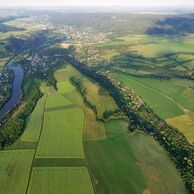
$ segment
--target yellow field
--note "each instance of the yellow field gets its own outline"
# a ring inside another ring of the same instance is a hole
[[[181,116],[180,116],[169,119],[167,119],[167,122],[175,127],[181,131],[187,138],[190,143],[194,143],[194,113],[190,114],[189,113]]]

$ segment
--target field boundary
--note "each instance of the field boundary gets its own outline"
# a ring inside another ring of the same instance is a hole
[[[60,110],[63,109],[70,109],[77,108],[79,107],[73,104],[71,104],[69,105],[60,106],[56,107],[47,108],[46,107],[45,112],[54,111]]]
[[[34,167],[86,167],[86,162],[84,158],[36,158],[34,162],[33,168]]]
[[[26,194],[28,193],[28,189],[30,184],[30,182],[32,175],[33,168],[36,157],[37,150],[40,139],[42,133],[44,121],[45,114],[45,110],[47,99],[47,93],[45,92],[46,97],[45,100],[43,108],[43,114],[42,119],[41,128],[37,143],[37,146],[35,150],[33,158],[31,167],[29,176],[28,183],[26,189]]]

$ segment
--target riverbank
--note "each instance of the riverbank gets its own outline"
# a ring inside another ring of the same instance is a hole
[[[12,71],[13,71],[14,75],[14,79],[12,85],[11,95],[4,104],[0,110],[0,120],[9,112],[19,103],[22,97],[22,86],[24,75],[24,73],[22,67],[19,65],[15,66],[11,66],[9,62],[8,68]]]

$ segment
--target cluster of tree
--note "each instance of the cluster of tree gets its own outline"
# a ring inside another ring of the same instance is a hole
[[[194,150],[193,146],[189,143],[182,133],[181,133],[176,129],[168,125],[165,121],[160,119],[157,115],[155,115],[151,109],[144,103],[139,106],[134,106],[135,102],[134,101],[134,93],[128,89],[123,90],[122,84],[117,84],[113,83],[111,79],[98,70],[93,69],[90,67],[84,65],[74,58],[71,52],[68,58],[69,62],[75,66],[78,70],[97,81],[102,87],[104,87],[115,100],[120,108],[123,110],[128,117],[130,121],[132,121],[135,125],[139,126],[138,128],[153,136],[166,150],[173,161],[177,167],[185,183],[186,188],[189,194],[194,192],[194,178],[193,180],[194,170],[193,166],[194,164]],[[74,50],[70,47],[70,51]],[[132,131],[135,129],[129,129]]]
[[[173,35],[173,36],[177,34],[179,35],[183,35],[189,33],[194,33],[194,16],[192,15],[187,15],[189,16],[181,17],[170,17],[165,19],[161,21],[156,22],[155,26],[152,27],[147,29],[147,34],[152,35]]]
[[[3,23],[8,22],[14,20],[18,18],[21,18],[25,16],[19,15],[17,16],[10,16],[0,17],[0,23]]]
[[[118,119],[126,119],[126,115],[124,114],[122,110],[118,109],[114,110],[108,110],[104,111],[103,116],[102,120],[103,118],[103,120]]]
[[[29,34],[28,36],[19,37],[11,36],[8,38],[6,48],[8,52],[13,53],[18,53],[24,50],[35,50],[38,48],[48,47],[56,43],[58,43],[67,38],[63,36],[55,36],[51,31],[47,30],[43,30],[33,34]]]
[[[8,70],[2,70],[4,71],[0,72],[0,109],[7,100],[10,97],[11,93],[13,79],[14,77],[12,72]]]
[[[0,24],[0,32],[5,33],[11,31],[23,31],[26,29],[22,28],[19,28],[12,26],[4,24]]]
[[[48,40],[48,36],[47,35],[48,31],[44,30],[46,31],[41,31],[35,34],[31,35],[28,37],[20,37],[10,36],[8,40],[8,42],[6,48],[9,52],[14,53],[20,52],[22,50],[27,49],[31,48],[30,49],[38,47],[44,43]]]
[[[98,90],[99,95],[104,96],[110,95],[108,93],[104,88],[100,87]]]
[[[30,115],[34,108],[36,104],[36,103],[41,96],[41,91],[40,93],[39,86],[34,82],[30,82],[33,84],[29,85],[30,89],[28,94],[23,94],[27,96],[23,102],[24,103],[26,103],[25,108],[23,109],[14,116],[10,116],[5,122],[1,124],[0,133],[0,147],[3,148],[8,145],[9,145],[15,141],[16,141],[19,136],[20,136],[24,129],[26,124],[26,118]]]
[[[95,105],[91,102],[88,100],[86,94],[87,96],[87,89],[83,86],[82,81],[78,78],[74,76],[70,78],[71,83],[75,86],[82,96],[85,104],[87,107],[92,109],[96,115],[97,117],[97,109]]]
[[[155,58],[147,58],[143,56],[132,53],[128,53],[126,54],[121,56],[117,56],[115,57],[108,63],[104,66],[100,66],[100,67],[105,68],[109,70],[112,70],[114,66],[115,71],[119,71],[135,76],[145,78],[151,78],[164,79],[177,78],[193,80],[194,78],[194,71],[190,70],[189,68],[181,71],[175,68],[178,66],[187,67],[187,63],[192,61],[192,59],[182,61],[177,59],[179,54],[185,54],[183,53],[174,53],[166,54],[161,57]],[[147,73],[146,74],[141,72],[145,71]],[[133,73],[129,73],[131,69]],[[126,70],[127,68],[129,71],[128,73]],[[165,63],[165,62],[171,62],[166,64]],[[160,65],[155,66],[157,65],[156,64],[162,64]]]

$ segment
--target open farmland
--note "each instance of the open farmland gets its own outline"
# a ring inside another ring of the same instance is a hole
[[[1,173],[0,180],[0,193],[3,194],[25,194],[28,183],[28,180],[30,175],[31,167],[33,159],[34,151],[32,150],[13,150],[11,151],[1,151],[0,154],[0,175]]]
[[[93,180],[96,184],[95,185],[97,193],[109,193],[111,190],[111,194],[126,193],[130,190],[131,193],[137,193],[141,194],[146,191],[151,193],[166,194],[170,194],[174,193],[178,194],[182,194],[186,193],[184,186],[179,174],[177,172],[175,166],[171,162],[164,150],[159,145],[156,141],[142,133],[133,134],[128,136],[126,132],[127,130],[125,122],[117,120],[113,121],[109,121],[106,125],[106,139],[100,140],[86,141],[86,155],[88,160],[89,168],[92,174]],[[169,180],[177,180],[172,183],[169,186]],[[168,178],[165,177],[167,173]]]
[[[168,7],[162,8],[114,7],[61,7],[52,8],[12,8],[0,9],[0,78],[1,85],[0,100],[7,105],[14,97],[13,104],[7,113],[3,112],[0,121],[0,194],[193,194],[194,184],[194,87],[194,14],[190,14],[194,8]],[[14,66],[18,66],[23,73],[17,75]],[[17,78],[22,78],[22,83],[17,87]],[[21,98],[14,98],[15,89]],[[32,4],[38,4],[35,0]]]
[[[84,115],[82,111],[78,108],[73,108],[67,109],[63,108],[65,109],[47,111],[45,114],[43,130],[40,140],[39,147],[38,145],[37,157],[47,157],[54,158],[52,157],[58,158],[62,157],[67,158],[82,158],[83,156],[82,138],[83,128]]]
[[[176,117],[168,119],[167,118],[167,122],[181,131],[186,137],[190,143],[194,143],[194,133],[193,135],[194,127],[194,113],[189,113]]]
[[[152,58],[161,56],[168,53],[189,52],[194,52],[193,43],[194,43],[193,38],[190,34],[190,37],[189,35],[185,37],[180,38],[180,37],[173,38],[161,37],[155,37],[147,35],[128,35],[130,36],[125,36],[117,37],[114,39],[110,41],[104,43],[100,43],[87,46],[95,50],[96,53],[100,53],[99,57],[101,57],[109,60],[113,57],[123,53],[129,52],[133,52],[139,55],[141,55],[148,58]]]
[[[63,81],[65,82],[61,82],[57,83],[58,94],[59,93],[61,94],[73,91],[75,89],[69,81]]]
[[[184,113],[183,111],[177,104],[173,99],[171,99],[167,96],[161,93],[155,89],[153,89],[135,80],[134,80],[132,76],[130,76],[123,74],[119,74],[118,77],[119,81],[120,80],[130,88],[143,98],[143,99],[154,111],[157,114],[162,118],[166,119],[167,118],[178,116]]]
[[[29,194],[46,194],[50,193],[55,194],[62,194],[66,193],[73,194],[94,194],[93,190],[89,175],[86,167],[65,167],[49,168],[43,167],[45,168],[34,168],[32,174],[32,178],[29,186],[28,193]]]
[[[156,113],[163,118],[168,120],[167,122],[183,132],[188,139],[188,141],[193,142],[194,135],[193,134],[193,117],[192,117],[194,109],[194,91],[192,87],[192,81],[180,81],[176,79],[168,80],[163,80],[144,78],[135,77],[122,74],[119,74],[118,78],[125,84],[130,88],[139,94],[143,99],[154,111]]]
[[[71,101],[68,100],[61,95],[59,94],[52,94],[54,95],[49,95],[47,98],[46,105],[46,109],[50,109],[58,107],[60,107],[72,104]]]
[[[109,193],[113,194],[124,193],[131,191],[131,193],[142,193],[146,185],[146,181],[143,176],[143,174],[141,170],[136,163],[136,159],[129,144],[125,131],[119,121],[113,121],[106,124],[107,138],[102,140],[95,140],[86,142],[86,155],[88,160],[89,168],[92,174],[94,180],[97,193],[105,194]]]
[[[28,119],[26,128],[21,138],[22,141],[28,141],[37,142],[39,137],[42,125],[43,116],[44,108],[46,98],[45,94],[37,103],[37,104],[34,110]]]
[[[135,156],[138,161],[138,164],[144,174],[144,176],[146,180],[146,184],[149,189],[151,193],[164,194],[170,194],[174,193],[179,194],[186,193],[183,182],[181,178],[174,165],[173,165],[165,151],[155,140],[148,136],[142,133],[137,132],[137,133],[130,135],[129,136],[129,142]],[[171,184],[168,183],[170,182]]]

